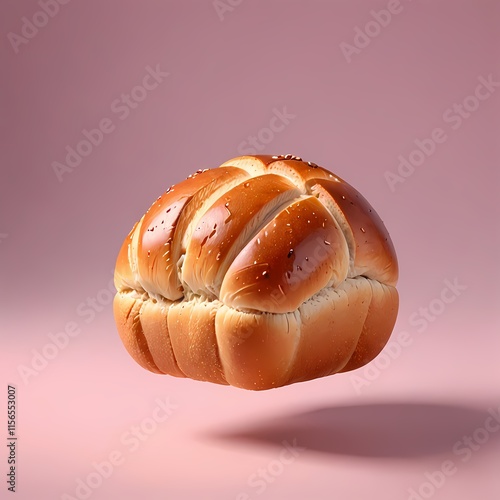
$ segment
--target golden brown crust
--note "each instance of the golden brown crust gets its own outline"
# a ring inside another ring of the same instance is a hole
[[[227,384],[222,365],[219,357],[215,325],[217,313],[221,306],[219,302],[198,301],[194,300],[178,302],[171,307],[168,313],[168,323],[171,334],[172,344],[179,367],[187,377],[197,380],[208,381],[221,384]]]
[[[372,290],[372,297],[364,324],[356,348],[347,364],[339,371],[344,372],[360,368],[375,358],[382,350],[388,341],[397,317],[399,302],[399,297],[397,291],[394,287],[385,285],[373,280],[368,280]]]
[[[286,179],[275,175],[266,175],[252,178],[229,190],[214,203],[200,219],[188,245],[183,266],[182,278],[191,291],[217,299],[224,275],[233,260],[253,235],[269,218],[273,218],[276,210],[284,203],[288,203],[300,195],[298,189]]]
[[[172,187],[156,200],[144,216],[138,228],[137,262],[141,285],[146,290],[151,293],[160,295],[170,300],[176,300],[183,297],[183,288],[178,278],[177,263],[183,246],[179,244],[186,229],[182,216],[187,213],[194,214],[191,205],[199,209],[199,200],[209,198],[227,187],[248,177],[244,171],[234,168],[224,168],[226,169],[207,170],[194,175],[178,185]],[[181,224],[181,233],[176,229]],[[173,246],[174,238],[178,244]]]
[[[117,293],[113,302],[113,307],[115,320],[119,334],[124,345],[129,353],[134,359],[138,363],[144,368],[155,373],[161,373],[161,371],[154,362],[149,346],[140,321],[140,311],[144,301],[135,299],[129,294]]]
[[[328,285],[337,286],[346,278],[349,264],[347,244],[341,230],[333,217],[315,197],[304,197],[286,207],[271,221],[243,248],[226,273],[220,294],[220,300],[227,305],[238,310],[249,310],[276,313],[292,312],[317,292]]]
[[[344,181],[318,179],[307,183],[312,192],[318,195],[320,200],[342,221],[346,234],[346,240],[351,243],[350,247],[351,257],[353,261],[353,276],[361,275],[378,280],[385,284],[396,285],[398,277],[398,267],[396,255],[392,242],[384,225],[377,213],[360,193]]]
[[[358,368],[373,359],[387,342],[396,320],[398,296],[395,286],[398,275],[397,259],[387,230],[369,203],[351,186],[327,170],[295,157],[274,157],[261,155],[235,158],[214,169],[201,172],[174,186],[157,200],[135,226],[122,245],[116,262],[114,312],[119,333],[129,353],[142,366],[150,371],[258,390],[271,388]]]

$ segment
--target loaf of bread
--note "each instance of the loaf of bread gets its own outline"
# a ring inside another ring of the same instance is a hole
[[[268,156],[235,157],[215,169],[200,170],[169,189],[155,201],[125,239],[116,262],[114,312],[118,331],[128,352],[143,367],[153,372],[255,390],[263,390],[355,369],[371,361],[384,347],[394,327],[398,308],[397,278],[398,266],[394,249],[386,228],[369,203],[348,183],[325,169],[292,155]]]

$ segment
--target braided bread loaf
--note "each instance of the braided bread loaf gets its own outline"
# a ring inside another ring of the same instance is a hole
[[[245,156],[233,159],[214,169],[199,171],[158,198],[125,239],[116,262],[114,313],[119,334],[130,355],[142,366],[150,371],[257,390],[268,389],[358,368],[376,357],[389,338],[397,316],[398,296],[396,288],[398,265],[393,245],[381,220],[365,199],[349,184],[321,167],[291,155],[281,156]]]

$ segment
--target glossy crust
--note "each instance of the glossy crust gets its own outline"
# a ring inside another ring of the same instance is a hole
[[[349,184],[325,169],[287,154],[287,157],[247,156],[232,159],[216,169],[199,171],[158,198],[125,239],[116,262],[114,312],[118,331],[130,355],[142,366],[150,371],[256,390],[262,390],[355,369],[369,362],[382,350],[392,331],[398,311],[398,265],[392,242],[381,220],[366,200]]]

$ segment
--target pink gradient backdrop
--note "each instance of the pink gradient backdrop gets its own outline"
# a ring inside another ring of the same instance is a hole
[[[377,500],[404,499],[448,458],[458,469],[432,497],[438,499],[500,499],[498,431],[465,462],[452,451],[454,443],[484,424],[488,408],[500,407],[498,255],[500,88],[454,131],[443,119],[443,112],[473,93],[480,76],[500,79],[499,1],[401,1],[402,11],[348,64],[339,45],[353,42],[355,29],[373,19],[370,11],[386,8],[385,1],[243,1],[219,18],[212,1],[71,1],[15,53],[7,34],[21,33],[24,15],[30,20],[41,7],[36,1],[5,0],[0,8],[1,60],[0,101],[1,119],[0,235],[1,311],[0,434],[5,435],[6,384],[18,386],[18,499],[52,499],[75,494],[76,479],[85,477],[114,450],[122,451],[126,460],[92,494],[90,499],[234,499],[239,498]],[[92,318],[78,306],[107,287],[119,246],[132,225],[158,195],[196,169],[213,167],[238,154],[242,141],[268,125],[276,107],[296,116],[262,151],[273,154],[294,153],[333,170],[360,190],[382,217],[391,234],[399,256],[401,308],[394,336],[406,330],[414,341],[379,376],[357,392],[350,373],[260,393],[149,374],[133,363],[118,340],[109,303]],[[383,173],[397,168],[399,155],[409,156],[416,139],[428,138],[435,127],[444,128],[449,138],[392,193]],[[52,168],[53,161],[64,162],[66,145],[74,146],[104,118],[110,118],[116,129],[60,183]],[[82,331],[36,375],[23,382],[18,370],[49,342],[48,334],[61,331],[72,320]],[[179,408],[133,453],[120,440],[129,429],[152,415],[157,397],[169,397]],[[142,81],[147,65],[170,73],[123,121],[110,105]],[[440,296],[444,281],[456,279],[468,288],[420,333],[410,316]],[[283,438],[305,448],[261,493],[248,479],[280,457]],[[6,472],[6,453],[1,452],[0,471]]]

